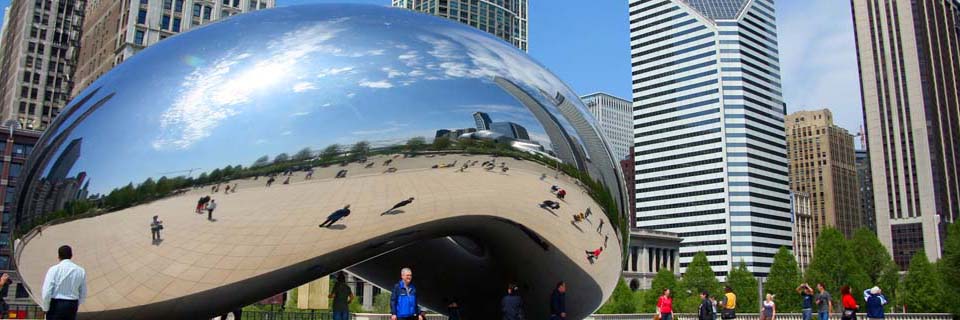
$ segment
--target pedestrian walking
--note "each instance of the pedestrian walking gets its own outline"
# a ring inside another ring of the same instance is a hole
[[[213,220],[212,215],[213,211],[216,209],[217,205],[215,201],[216,200],[211,199],[209,203],[206,205],[206,209],[208,213],[208,220],[212,221]]]
[[[281,184],[288,185],[290,182],[290,176],[288,175],[285,179],[283,183]]]
[[[555,210],[560,208],[560,204],[557,202],[550,200],[544,200],[540,205],[541,208],[546,208],[553,209]]]
[[[552,185],[550,189],[551,193],[557,193],[559,189],[559,187],[555,185]]]
[[[825,288],[824,283],[818,283],[817,286],[818,293],[815,298],[815,303],[819,306],[818,313],[818,320],[829,320],[829,313],[833,311],[832,298],[830,294]]]
[[[712,310],[711,301],[709,298],[709,294],[706,290],[702,290],[699,295],[701,299],[701,302],[698,309],[698,320],[714,320],[715,318],[714,314]]]
[[[351,211],[350,210],[350,205],[348,204],[342,208],[337,210],[330,214],[324,222],[318,226],[322,228],[325,227],[330,227],[339,220],[345,217],[350,215]]]
[[[765,301],[763,301],[761,311],[761,320],[775,320],[776,314],[776,307],[773,299],[774,299],[775,295],[767,293],[765,297]]]
[[[231,186],[228,184],[225,188],[225,193],[223,194],[229,194],[231,190]]]
[[[154,245],[158,245],[161,240],[160,232],[163,228],[162,221],[158,220],[158,215],[154,215],[150,227],[152,235],[152,241]]]
[[[559,189],[556,194],[558,199],[562,200],[566,197],[564,196],[568,193],[564,190],[566,189]]]
[[[599,257],[603,250],[603,247],[601,247],[597,249],[592,251],[589,250],[585,251],[587,256],[588,261],[592,264],[597,260],[599,259]]]
[[[391,320],[425,320],[425,315],[419,308],[417,296],[417,291],[412,282],[412,270],[404,267],[401,271],[401,279],[393,288],[391,296]]]
[[[327,298],[332,299],[332,320],[350,320],[349,305],[354,299],[354,295],[353,294],[347,285],[345,273],[342,271],[337,274],[336,282],[333,289]]]
[[[519,288],[513,284],[509,284],[507,290],[507,295],[502,298],[501,302],[502,320],[522,320],[524,319],[522,298],[519,295]]]
[[[604,242],[604,247],[606,247],[608,243],[609,237],[609,235],[605,235]]]
[[[266,183],[266,187],[270,187],[271,186],[274,181],[275,183],[275,178],[272,176],[270,176]]]
[[[661,320],[672,320],[672,299],[670,296],[671,291],[668,287],[662,290],[662,295],[658,299],[656,305],[657,310],[657,314]]]
[[[880,320],[884,319],[884,307],[888,302],[886,298],[879,287],[876,286],[872,288],[864,291],[864,297],[866,302],[867,320]]]
[[[236,182],[233,186],[232,191],[234,193],[236,193],[238,189],[238,185]]]
[[[59,263],[49,268],[43,281],[42,290],[41,308],[46,312],[46,320],[76,320],[79,305],[85,301],[87,291],[85,270],[71,261],[72,257],[72,250],[70,246],[63,245],[58,250]]]
[[[561,281],[557,283],[557,284],[551,295],[550,304],[550,316],[549,320],[566,320],[566,309],[565,298],[566,286],[565,282]]]
[[[586,218],[589,218],[592,214],[592,212],[590,208],[588,207],[585,212],[585,214],[584,212]]]
[[[720,308],[721,318],[724,319],[735,319],[736,315],[735,311],[737,298],[736,294],[732,290],[731,286],[726,286],[724,289],[725,293],[720,303],[721,304]]]
[[[814,291],[807,283],[803,283],[795,290],[800,294],[801,298],[801,308],[802,320],[812,320],[812,315],[814,296]]]
[[[602,228],[604,225],[604,220],[602,219],[600,219],[600,222],[598,226],[597,231],[598,233],[602,233]]]
[[[412,203],[415,199],[414,197],[411,197],[407,199],[400,202],[399,202],[389,209],[380,215],[384,215],[397,209],[408,205]]]
[[[850,287],[847,285],[841,286],[841,301],[843,309],[843,312],[841,316],[841,320],[856,320],[856,313],[859,308],[855,298],[852,296]]]

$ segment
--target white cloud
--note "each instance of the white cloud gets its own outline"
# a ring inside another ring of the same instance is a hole
[[[383,134],[393,132],[400,130],[400,128],[398,127],[392,127],[388,128],[381,129],[367,130],[362,130],[350,132],[353,134],[356,135],[370,135]]]
[[[309,115],[312,112],[306,111],[302,111],[304,112],[297,112],[290,115],[290,116],[295,117],[300,117]]]
[[[292,134],[292,131],[288,130],[281,133],[282,136],[287,136]]]
[[[315,85],[313,83],[307,82],[300,82],[296,84],[295,84],[293,88],[294,93],[295,92],[302,92],[310,90],[316,89]]]
[[[386,80],[372,81],[365,80],[361,80],[359,83],[360,86],[364,87],[382,89],[388,88],[392,88],[394,86],[390,82]]]
[[[326,103],[322,105],[320,106],[322,107],[330,107],[331,105],[331,103]]]
[[[347,73],[354,73],[354,67],[351,67],[347,66],[349,67],[331,68],[327,68],[320,71],[317,75],[317,77],[323,77],[342,74]]]
[[[356,94],[356,93],[351,92],[349,93],[348,93],[345,95],[349,98],[353,98]]]

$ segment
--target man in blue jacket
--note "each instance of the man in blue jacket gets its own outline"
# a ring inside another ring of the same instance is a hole
[[[391,296],[391,320],[424,320],[424,313],[420,310],[416,296],[416,289],[412,282],[412,270],[404,267],[401,271],[401,280],[393,288]]]
[[[864,291],[864,297],[866,301],[867,318],[871,320],[877,320],[884,319],[884,305],[888,302],[886,298],[882,294],[880,288],[875,286],[875,287],[868,289]]]

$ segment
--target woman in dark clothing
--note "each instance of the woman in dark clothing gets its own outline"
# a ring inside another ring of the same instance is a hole
[[[518,286],[510,284],[508,287],[506,296],[501,300],[501,309],[503,313],[503,320],[524,320],[523,309],[523,305],[521,297],[519,295]]]
[[[698,314],[698,320],[714,320],[714,314],[712,305],[709,299],[709,293],[705,290],[700,293],[701,303],[699,307]]]
[[[566,319],[565,297],[566,287],[565,282],[561,281],[557,285],[551,296],[550,313],[550,320],[562,320]]]

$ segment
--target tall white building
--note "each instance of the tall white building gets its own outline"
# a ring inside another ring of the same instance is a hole
[[[680,250],[680,267],[684,270],[698,251],[704,251],[718,276],[724,277],[734,265],[742,260],[755,275],[766,276],[778,247],[792,248],[792,228],[784,127],[785,110],[781,94],[774,5],[772,0],[629,0],[631,36],[637,227],[674,232],[684,239]]]
[[[623,99],[604,93],[594,93],[581,97],[581,99],[597,121],[600,127],[607,139],[617,160],[623,160],[629,155],[631,146],[633,145],[633,135],[632,106],[630,101]]]
[[[395,0],[391,0],[392,6],[408,9],[441,17],[459,22],[487,32],[512,44],[523,51],[527,51],[528,25],[527,11],[528,7],[527,0]]]

